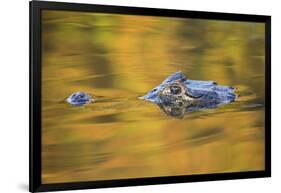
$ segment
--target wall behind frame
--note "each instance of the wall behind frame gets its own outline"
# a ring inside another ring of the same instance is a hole
[[[28,0],[10,0],[1,2],[1,24],[0,47],[1,53],[0,62],[1,66],[0,75],[1,92],[0,96],[1,106],[1,137],[0,144],[1,157],[0,172],[1,192],[28,192],[28,101],[29,97],[28,90],[28,75],[29,77],[28,60],[29,53],[28,46],[29,27],[28,22]],[[104,4],[161,8],[224,12],[272,15],[272,121],[272,178],[222,181],[164,185],[107,189],[75,191],[76,192],[90,192],[103,193],[107,192],[124,193],[181,193],[186,192],[207,193],[220,193],[255,192],[278,192],[281,175],[281,156],[279,148],[281,144],[279,137],[281,134],[279,118],[281,104],[280,100],[281,96],[280,84],[281,80],[281,60],[279,54],[281,47],[280,43],[281,25],[280,27],[281,14],[279,10],[278,1],[270,0],[265,1],[263,0],[250,1],[240,0],[230,1],[216,0],[208,1],[204,0],[190,1],[175,0],[171,1],[165,0],[122,0],[118,1],[114,0],[67,0],[70,2]]]

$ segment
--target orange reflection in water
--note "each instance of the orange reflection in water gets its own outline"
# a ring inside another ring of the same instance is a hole
[[[256,23],[158,17],[100,14],[43,10],[42,15],[42,31],[43,35],[42,62],[43,71],[42,78],[42,183],[51,183],[130,178],[216,173],[259,170],[264,170],[264,24]],[[156,86],[170,74],[179,70],[183,71],[190,79],[215,80],[220,84],[235,86],[239,95],[238,101],[215,109],[203,110],[186,114],[183,120],[168,116],[156,105],[136,98]],[[96,96],[99,100],[84,107],[73,107],[61,101],[75,91],[84,91]]]

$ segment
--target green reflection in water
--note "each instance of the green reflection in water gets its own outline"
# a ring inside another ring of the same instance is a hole
[[[43,10],[42,15],[42,66],[43,70],[42,81],[42,183],[49,183],[113,179],[196,174],[260,170],[264,170],[264,24],[258,23],[221,21],[140,16],[54,11]],[[235,86],[240,97],[237,102],[214,109],[189,113],[182,119],[176,119],[167,115],[156,105],[136,99],[160,83],[169,74],[179,70],[183,71],[190,79],[214,80],[220,84]],[[99,101],[84,107],[74,107],[61,102],[72,93],[77,91],[84,91],[98,97]]]

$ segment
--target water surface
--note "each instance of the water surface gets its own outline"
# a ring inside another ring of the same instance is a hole
[[[42,183],[70,182],[115,179],[231,172],[264,170],[264,30],[264,24],[258,23],[155,17],[56,11],[42,11],[42,71]],[[220,84],[236,87],[239,97],[236,102],[211,109],[188,113],[181,119],[169,116],[153,103],[137,99],[159,84],[169,75],[181,69],[189,79],[214,80]],[[81,107],[74,107],[62,101],[75,91],[84,91],[98,98],[97,102]]]

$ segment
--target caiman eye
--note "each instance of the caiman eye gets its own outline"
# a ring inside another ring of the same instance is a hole
[[[172,94],[176,95],[181,93],[182,91],[181,87],[177,86],[171,86],[170,89],[171,94]]]

